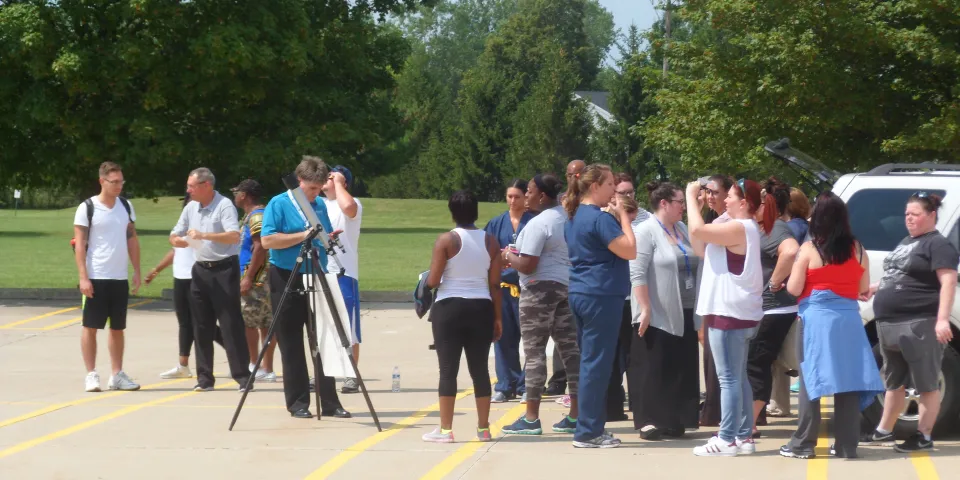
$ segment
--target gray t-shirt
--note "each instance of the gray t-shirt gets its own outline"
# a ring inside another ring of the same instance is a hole
[[[534,273],[530,275],[520,274],[520,284],[523,288],[535,281],[555,281],[569,286],[570,264],[567,246],[564,236],[564,226],[567,220],[567,214],[561,205],[544,211],[529,221],[518,237],[516,243],[521,256],[535,256],[539,257],[538,265]]]
[[[240,232],[241,228],[239,223],[237,210],[233,202],[217,192],[210,204],[205,207],[201,207],[200,203],[194,200],[188,203],[182,211],[177,224],[172,230],[170,235],[184,236],[190,228],[205,233]],[[221,243],[203,239],[195,249],[196,260],[208,262],[217,261],[239,255],[240,244]]]
[[[761,231],[761,263],[764,283],[763,298],[763,311],[767,311],[780,308],[796,306],[798,301],[784,288],[775,293],[771,292],[768,285],[777,264],[779,247],[782,242],[788,239],[795,239],[787,223],[781,220],[776,220],[769,236]]]

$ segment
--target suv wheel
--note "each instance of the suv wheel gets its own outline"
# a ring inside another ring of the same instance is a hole
[[[941,397],[941,406],[934,432],[938,434],[949,430],[957,424],[960,413],[960,353],[948,344],[945,349],[939,380]],[[905,439],[917,431],[919,420],[919,394],[912,388],[907,387],[906,392],[907,399],[904,410],[900,414],[894,428],[894,433],[897,438]],[[877,395],[877,400],[865,409],[862,414],[865,423],[864,428],[872,430],[879,424],[883,411],[884,395]],[[879,344],[874,344],[873,351],[878,367],[882,367],[882,358]]]

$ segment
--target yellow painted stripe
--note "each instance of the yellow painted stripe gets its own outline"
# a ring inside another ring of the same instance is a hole
[[[919,480],[939,480],[939,477],[932,460],[929,455],[929,452],[918,452],[910,455],[912,464],[917,473]]]
[[[821,418],[818,439],[815,449],[815,457],[807,460],[807,480],[823,480],[827,479],[827,470],[829,454],[829,440],[827,427],[826,408],[825,409],[826,398],[821,398],[820,405],[820,410]]]
[[[15,327],[24,324],[57,315],[64,313],[69,312],[80,309],[80,306],[63,309],[39,315],[22,320],[9,323],[8,324],[0,325],[0,329],[6,329]]]
[[[52,405],[6,420],[0,421],[0,428],[8,426],[68,407],[105,400],[111,398],[121,395],[133,393],[129,391],[113,391],[104,393],[89,393],[87,397],[67,402]],[[144,386],[139,390],[149,390],[184,382],[192,379],[175,379]]]
[[[420,410],[392,425],[385,430],[377,433],[358,442],[343,451],[306,477],[307,480],[325,479],[338,470],[350,460],[361,454],[362,452],[396,434],[402,430],[417,423],[431,413],[439,410],[439,402]],[[474,390],[470,388],[458,394],[454,400],[458,400],[473,394]]]
[[[0,459],[29,449],[55,439],[61,438],[111,420],[137,411],[147,407],[159,405],[200,393],[200,392],[189,391],[182,393],[160,397],[160,398],[130,406],[122,409],[52,433],[23,442],[6,449],[0,451]],[[233,380],[225,384],[215,387],[218,389],[237,385]]]
[[[473,456],[486,442],[481,442],[474,440],[461,447],[442,461],[421,478],[421,480],[437,480],[441,479],[450,473],[462,463]],[[495,424],[491,425],[490,431],[492,437],[497,436],[505,425],[511,422],[517,418],[526,411],[526,404],[520,404],[510,410],[499,419]]]
[[[82,319],[82,315],[65,321],[43,327],[39,330],[47,331],[54,330],[68,326],[80,322]],[[147,300],[128,305],[128,309],[136,307],[154,302],[154,300],[150,299],[152,300]]]

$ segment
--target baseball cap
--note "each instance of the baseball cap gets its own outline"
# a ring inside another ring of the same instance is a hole
[[[260,184],[255,180],[251,179],[245,179],[236,186],[230,190],[235,193],[241,192],[258,198],[262,196],[262,188]]]
[[[331,173],[335,172],[339,172],[345,177],[346,183],[347,188],[351,188],[353,179],[351,171],[346,167],[342,165],[335,165],[330,171]]]

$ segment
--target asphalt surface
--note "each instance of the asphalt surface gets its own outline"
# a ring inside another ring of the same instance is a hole
[[[525,408],[516,401],[492,406],[493,443],[474,442],[476,415],[466,363],[462,361],[454,426],[456,444],[424,443],[419,437],[439,425],[436,354],[427,348],[432,339],[428,322],[417,318],[409,304],[365,304],[362,309],[363,333],[360,367],[384,431],[378,432],[361,394],[340,394],[341,401],[354,418],[293,419],[284,408],[281,383],[256,383],[232,432],[227,428],[241,395],[228,375],[224,350],[215,346],[217,390],[206,394],[191,391],[196,379],[161,380],[159,374],[175,365],[177,358],[177,324],[170,302],[156,301],[133,307],[128,319],[124,370],[144,388],[135,392],[106,392],[110,369],[105,332],[99,334],[98,366],[104,393],[84,393],[84,371],[79,348],[79,311],[77,302],[6,302],[0,312],[0,479],[112,479],[195,478],[200,479],[407,478],[623,478],[798,479],[852,478],[941,479],[960,478],[960,441],[937,439],[935,452],[911,457],[884,447],[861,447],[859,460],[828,458],[829,428],[823,430],[818,459],[805,461],[780,457],[776,452],[794,430],[797,418],[770,419],[753,457],[701,458],[692,455],[692,448],[705,442],[715,428],[687,432],[686,438],[653,442],[641,440],[630,421],[611,423],[606,427],[624,442],[619,449],[589,450],[572,448],[572,435],[549,433],[549,427],[566,413],[560,405],[546,400],[541,411],[545,435],[504,437],[498,429],[521,416]],[[400,366],[402,392],[391,392],[392,367]],[[824,407],[827,420],[832,412],[829,400]],[[275,366],[281,377],[279,354]]]

